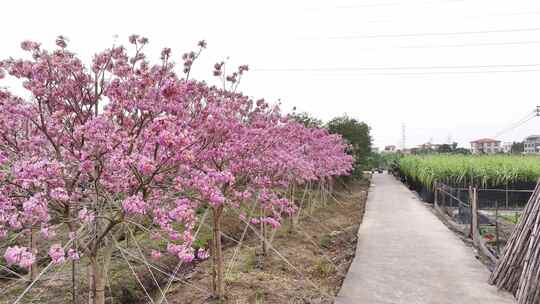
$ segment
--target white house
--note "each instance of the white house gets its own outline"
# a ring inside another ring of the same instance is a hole
[[[385,146],[384,151],[391,152],[395,152],[397,149],[398,148],[394,145],[387,145],[389,146]]]
[[[524,141],[524,152],[528,154],[536,153],[540,153],[540,135],[532,135],[527,137]]]
[[[471,146],[471,152],[474,154],[486,153],[487,154],[502,152],[501,141],[493,139],[487,138],[482,138],[484,139],[480,139],[473,141],[470,142]]]
[[[513,142],[504,142],[502,147],[502,151],[505,153],[510,153],[512,152],[512,148]]]

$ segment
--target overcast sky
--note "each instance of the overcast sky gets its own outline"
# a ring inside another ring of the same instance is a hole
[[[113,44],[118,34],[117,42],[126,43],[128,34],[137,33],[150,38],[148,54],[157,60],[162,47],[171,47],[178,60],[183,52],[191,50],[199,39],[207,40],[208,48],[194,69],[195,78],[212,81],[211,65],[228,57],[230,65],[249,64],[251,70],[240,86],[247,95],[272,101],[280,100],[285,111],[289,111],[295,106],[325,120],[345,113],[369,124],[372,128],[375,146],[401,145],[402,123],[406,126],[406,147],[430,141],[439,143],[451,140],[468,147],[468,141],[484,137],[491,137],[514,124],[520,126],[498,136],[503,141],[522,140],[526,135],[540,133],[540,117],[532,119],[521,125],[517,123],[540,104],[540,1],[454,0],[269,1],[56,1],[18,1],[3,2],[0,23],[2,29],[1,58],[22,56],[19,46],[22,40],[31,39],[52,47],[56,36],[62,34],[70,39],[69,47],[89,63],[93,54]]]

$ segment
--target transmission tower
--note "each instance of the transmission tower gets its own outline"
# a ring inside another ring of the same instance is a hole
[[[401,137],[402,144],[401,142],[402,146],[402,149],[405,150],[406,148],[406,128],[405,123],[402,123],[402,139]]]

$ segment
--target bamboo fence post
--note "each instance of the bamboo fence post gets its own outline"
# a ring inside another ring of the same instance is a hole
[[[458,207],[459,207],[460,202],[461,198],[461,190],[458,188],[456,191],[456,195]]]
[[[438,206],[438,183],[436,180],[434,183],[434,204],[437,208]]]
[[[498,200],[496,200],[495,203],[495,209],[496,207],[495,214],[495,224],[496,242],[497,256],[501,255],[500,254],[500,246],[499,241],[500,243],[499,233],[499,229],[498,220],[499,214],[498,216],[499,207]]]
[[[473,226],[473,193],[472,186],[469,186],[469,195],[468,199],[469,201],[470,215],[469,232],[469,236],[472,240],[473,238],[473,231],[474,233]]]
[[[480,245],[480,237],[479,230],[478,215],[477,194],[477,188],[473,186],[472,191],[471,210],[472,210],[471,214],[472,218],[471,222],[473,243],[477,246],[479,247]]]
[[[446,207],[446,194],[444,191],[442,194],[442,204],[445,209]],[[442,190],[446,191],[445,189]],[[446,213],[446,208],[445,211]]]
[[[508,182],[506,185],[505,197],[506,195],[506,209],[510,208],[509,207],[509,201],[508,186]]]

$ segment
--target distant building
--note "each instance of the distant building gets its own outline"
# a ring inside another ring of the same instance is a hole
[[[480,139],[473,141],[470,142],[471,146],[471,152],[474,154],[479,154],[484,153],[488,154],[502,152],[501,141],[493,139],[487,138],[482,138],[484,139]]]
[[[379,153],[379,148],[377,147],[372,147],[371,151],[372,149],[372,153]]]
[[[418,149],[423,150],[436,150],[442,145],[438,144],[433,144],[430,142],[429,142],[417,146]]]
[[[502,151],[505,153],[510,153],[512,152],[512,148],[513,142],[504,142],[502,146]]]
[[[532,135],[525,138],[524,143],[524,153],[530,154],[535,153],[540,153],[540,135]]]
[[[395,152],[397,148],[396,147],[395,145],[387,145],[389,146],[385,146],[384,151],[391,152]]]
[[[397,150],[403,154],[412,154],[414,148],[410,149],[407,148],[403,149],[399,149]]]

